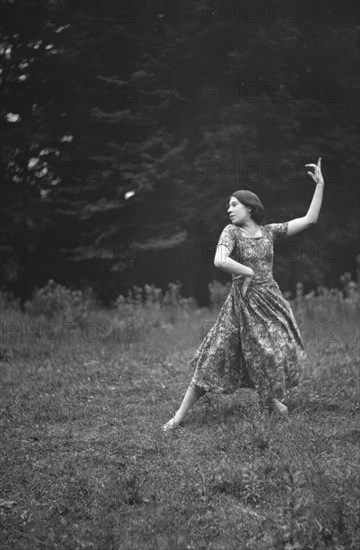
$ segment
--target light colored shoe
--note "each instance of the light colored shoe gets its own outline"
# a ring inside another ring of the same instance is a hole
[[[273,411],[280,416],[287,419],[289,414],[288,407],[282,403],[278,400],[277,399],[273,399],[272,402],[273,407]]]
[[[174,417],[167,422],[167,423],[163,425],[162,429],[165,433],[168,432],[172,431],[178,428],[179,426],[180,425],[176,423]]]

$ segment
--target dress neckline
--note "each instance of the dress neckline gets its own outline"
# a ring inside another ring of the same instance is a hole
[[[261,234],[260,236],[256,237],[248,237],[244,235],[243,234],[241,231],[241,227],[239,227],[239,230],[241,237],[248,239],[255,239],[255,240],[259,239],[263,237],[263,233],[262,226],[259,226]]]

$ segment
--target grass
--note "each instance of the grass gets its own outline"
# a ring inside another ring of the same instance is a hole
[[[73,338],[45,338],[43,331],[37,343],[32,335],[2,346],[1,384],[2,477],[0,516],[2,527],[2,547],[7,549],[180,550],[265,550],[356,549],[360,547],[359,503],[360,499],[359,462],[360,431],[358,333],[356,308],[345,309],[335,300],[299,304],[295,311],[305,342],[309,358],[300,392],[290,401],[291,421],[287,422],[266,416],[259,408],[256,395],[245,389],[229,396],[208,394],[191,409],[183,428],[166,437],[160,428],[176,409],[193,373],[188,362],[204,335],[203,331],[216,317],[216,312],[191,308],[166,315],[159,311],[138,308],[130,329],[136,336],[131,343],[116,340],[105,324],[119,322],[126,332],[126,321],[114,312],[95,310],[89,320],[105,327],[101,337],[92,338],[78,327]],[[31,316],[8,310],[6,318],[18,327],[33,326]]]

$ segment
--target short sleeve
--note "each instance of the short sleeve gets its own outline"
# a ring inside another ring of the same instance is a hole
[[[218,246],[223,245],[227,247],[230,253],[231,253],[235,246],[235,229],[233,225],[229,224],[223,230],[220,236],[217,247]]]
[[[284,222],[282,223],[276,223],[268,224],[265,226],[272,239],[274,243],[278,243],[284,240],[287,235],[288,226],[288,222]]]

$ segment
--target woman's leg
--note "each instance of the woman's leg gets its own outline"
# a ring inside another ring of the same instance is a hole
[[[269,414],[274,414],[280,417],[287,418],[289,414],[288,407],[284,404],[278,399],[271,396],[272,395],[262,396],[260,394],[260,402],[262,410],[267,410]]]
[[[274,398],[272,401],[272,411],[279,416],[285,418],[287,418],[289,413],[288,410],[287,406],[279,401],[278,399]]]
[[[206,393],[205,391],[200,391],[191,386],[189,386],[187,390],[180,406],[178,410],[172,419],[163,426],[164,431],[177,427],[179,424],[185,417],[187,413],[192,406],[200,397]]]

